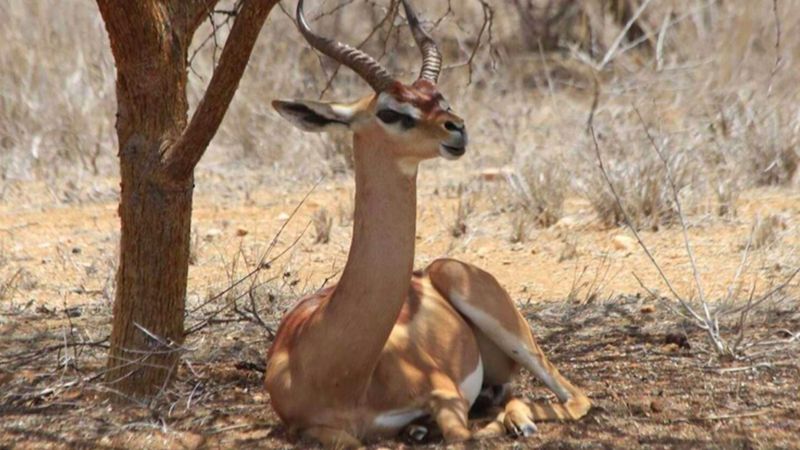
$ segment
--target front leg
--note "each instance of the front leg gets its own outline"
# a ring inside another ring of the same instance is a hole
[[[437,389],[432,393],[429,405],[432,416],[437,423],[447,443],[461,442],[470,439],[471,435],[468,426],[468,417],[469,403],[460,393],[457,389]]]

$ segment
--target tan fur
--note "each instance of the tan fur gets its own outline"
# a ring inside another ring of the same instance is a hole
[[[578,419],[589,410],[590,400],[559,373],[536,344],[526,321],[494,278],[482,270],[454,260],[437,260],[424,271],[413,275],[416,209],[416,163],[439,155],[440,142],[455,135],[443,125],[449,121],[463,127],[463,120],[451,113],[433,84],[419,81],[411,86],[394,85],[393,101],[411,103],[424,114],[415,128],[402,132],[388,132],[375,118],[375,95],[346,106],[333,106],[353,117],[356,200],[353,239],[347,261],[339,283],[300,301],[284,318],[269,353],[265,381],[275,411],[290,428],[333,448],[358,447],[362,439],[398,433],[412,418],[427,414],[436,421],[448,443],[512,432],[528,435],[535,429],[532,420]],[[559,396],[559,404],[528,405],[510,396],[494,422],[474,434],[467,424],[467,412],[481,383],[508,384],[520,365],[531,371]]]

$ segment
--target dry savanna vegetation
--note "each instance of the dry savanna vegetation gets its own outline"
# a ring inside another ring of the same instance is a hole
[[[651,0],[440,0],[416,2],[446,55],[441,89],[469,127],[471,143],[462,160],[425,162],[420,172],[416,266],[444,255],[462,259],[494,273],[518,303],[547,352],[565,375],[588,392],[596,407],[579,423],[544,423],[530,440],[507,438],[473,444],[478,448],[798,448],[800,351],[800,89],[800,3],[796,0],[723,1]],[[176,382],[150,402],[123,407],[109,402],[104,377],[119,252],[119,175],[114,128],[115,72],[105,28],[93,1],[5,0],[0,10],[0,281],[0,448],[283,448],[309,445],[288,434],[272,411],[261,383],[266,353],[281,316],[303,295],[335,281],[347,257],[354,204],[348,136],[302,134],[280,119],[269,104],[275,98],[352,100],[369,92],[364,82],[309,49],[292,23],[293,0],[283,1],[268,18],[231,107],[197,171],[184,340]],[[316,29],[362,47],[406,79],[416,75],[417,54],[404,19],[389,0],[321,0],[307,3]],[[239,4],[225,1],[210,13],[191,46],[190,101],[193,108],[208,83]],[[529,400],[546,398],[550,394],[526,373],[516,384]],[[401,438],[371,445],[397,447],[412,445]],[[436,435],[416,446],[440,447]]]

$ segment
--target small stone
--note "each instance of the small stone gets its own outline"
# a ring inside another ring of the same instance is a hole
[[[497,168],[487,168],[482,170],[477,174],[477,178],[483,181],[492,182],[505,180],[513,171],[506,167],[501,167]]]
[[[207,230],[204,236],[204,240],[209,243],[222,234],[222,231],[218,229],[210,229],[208,230]]]
[[[282,213],[280,213],[277,218],[280,221],[285,221],[289,219],[290,215],[284,212]]]
[[[631,413],[636,416],[647,416],[648,412],[644,402],[637,402],[633,403],[628,403],[628,407]]]
[[[655,306],[651,304],[647,304],[649,305],[643,305],[640,309],[640,313],[645,314],[651,314],[655,312],[656,310]]]
[[[236,230],[236,236],[239,237],[243,237],[247,235],[249,233],[248,230],[247,230],[240,228]]]
[[[572,216],[563,216],[554,226],[554,228],[559,229],[571,229],[577,227],[578,221],[576,217]]]
[[[636,240],[628,236],[624,235],[617,235],[612,238],[612,243],[615,249],[620,251],[631,252],[633,251],[636,245]]]
[[[680,349],[680,348],[677,344],[671,343],[665,345],[661,347],[661,350],[665,353],[677,353]]]
[[[651,411],[658,413],[663,412],[666,408],[666,404],[665,400],[658,398],[651,401],[650,406]]]
[[[665,345],[671,344],[675,344],[680,348],[690,349],[691,347],[689,342],[688,337],[685,333],[681,332],[673,332],[665,335],[664,340]]]

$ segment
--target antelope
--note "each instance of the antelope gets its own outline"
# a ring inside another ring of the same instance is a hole
[[[491,274],[469,264],[451,259],[438,259],[421,271],[414,271],[417,169],[421,161],[439,156],[454,161],[465,154],[468,138],[464,120],[454,113],[436,86],[443,61],[434,39],[423,29],[409,1],[403,0],[407,21],[424,60],[418,79],[408,86],[393,78],[379,62],[360,50],[313,33],[303,13],[304,0],[299,0],[295,14],[299,30],[312,47],[355,71],[375,92],[350,104],[309,101],[273,101],[276,112],[302,130],[316,132],[347,128],[352,132],[355,168],[355,207],[352,243],[339,283],[300,300],[283,318],[268,354],[265,383],[274,410],[290,431],[317,440],[326,447],[349,448],[361,446],[362,440],[395,435],[404,430],[425,433],[425,428],[405,428],[424,415],[434,420],[447,443],[515,433],[527,437],[535,432],[535,420],[578,420],[592,407],[587,395],[563,377],[538,346],[527,323],[508,294]],[[521,366],[530,371],[558,397],[557,403],[528,404],[508,393],[508,385]],[[483,389],[496,404],[497,416],[479,430],[471,431],[467,419],[469,410]]]

